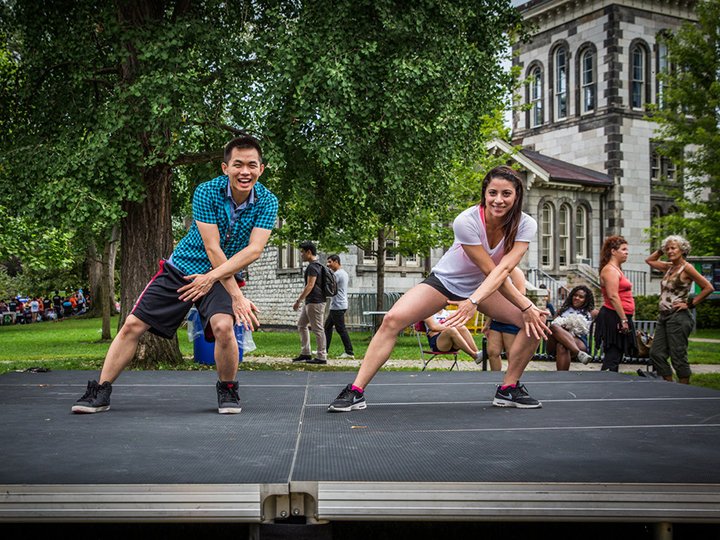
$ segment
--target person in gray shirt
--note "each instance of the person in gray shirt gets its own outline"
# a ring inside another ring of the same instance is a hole
[[[338,255],[330,255],[327,260],[327,265],[334,274],[337,282],[337,294],[331,298],[329,314],[324,326],[327,345],[327,350],[329,350],[334,326],[342,341],[345,351],[337,358],[344,359],[354,359],[354,354],[352,344],[345,325],[345,314],[348,308],[347,291],[349,280],[348,273],[341,266],[341,262]]]

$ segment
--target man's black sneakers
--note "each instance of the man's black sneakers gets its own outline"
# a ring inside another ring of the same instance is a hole
[[[306,363],[311,364],[315,364],[322,365],[327,364],[327,360],[316,357],[306,361]]]
[[[525,387],[518,381],[517,386],[508,386],[503,390],[501,386],[498,386],[493,403],[494,406],[503,407],[530,408],[541,408],[542,404],[529,395]]]
[[[88,381],[86,392],[72,407],[72,412],[77,413],[95,413],[109,410],[110,406],[110,397],[112,390],[111,382],[106,382],[100,385],[96,380]]]
[[[221,414],[236,414],[241,412],[238,393],[237,389],[238,385],[238,381],[232,381],[224,382],[218,381],[216,385],[218,401],[218,412]]]
[[[307,361],[312,359],[312,356],[308,355],[300,354],[300,355],[292,359],[292,362],[307,362]]]
[[[356,390],[352,389],[352,385],[348,384],[328,407],[328,412],[348,412],[354,410],[359,410],[367,408],[367,404],[363,393]]]

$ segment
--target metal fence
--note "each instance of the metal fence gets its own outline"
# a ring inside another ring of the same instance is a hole
[[[372,317],[364,317],[362,312],[371,311],[376,311],[377,307],[377,293],[350,293],[348,296],[348,309],[345,316],[345,323],[349,330],[372,330],[374,323]],[[403,293],[391,292],[384,294],[384,310],[389,310],[400,297]]]

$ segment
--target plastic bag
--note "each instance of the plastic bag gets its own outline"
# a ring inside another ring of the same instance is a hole
[[[202,326],[198,310],[194,307],[190,309],[187,318],[187,328],[188,338],[191,343],[200,337],[204,337],[203,327]]]
[[[254,351],[257,348],[252,335],[252,330],[245,329],[243,333],[243,341],[241,345],[244,354]]]

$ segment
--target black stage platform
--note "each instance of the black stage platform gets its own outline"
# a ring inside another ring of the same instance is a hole
[[[0,377],[0,498],[0,521],[224,521],[263,523],[299,515],[309,520],[568,521],[720,522],[720,392],[630,376],[596,372],[528,372],[523,381],[533,396],[544,402],[541,410],[496,409],[490,405],[500,374],[481,372],[381,372],[367,391],[368,409],[349,413],[327,413],[325,408],[354,373],[304,372],[241,372],[241,415],[217,415],[213,372],[125,372],[114,386],[111,411],[94,415],[72,415],[69,409],[95,372],[10,373]]]

